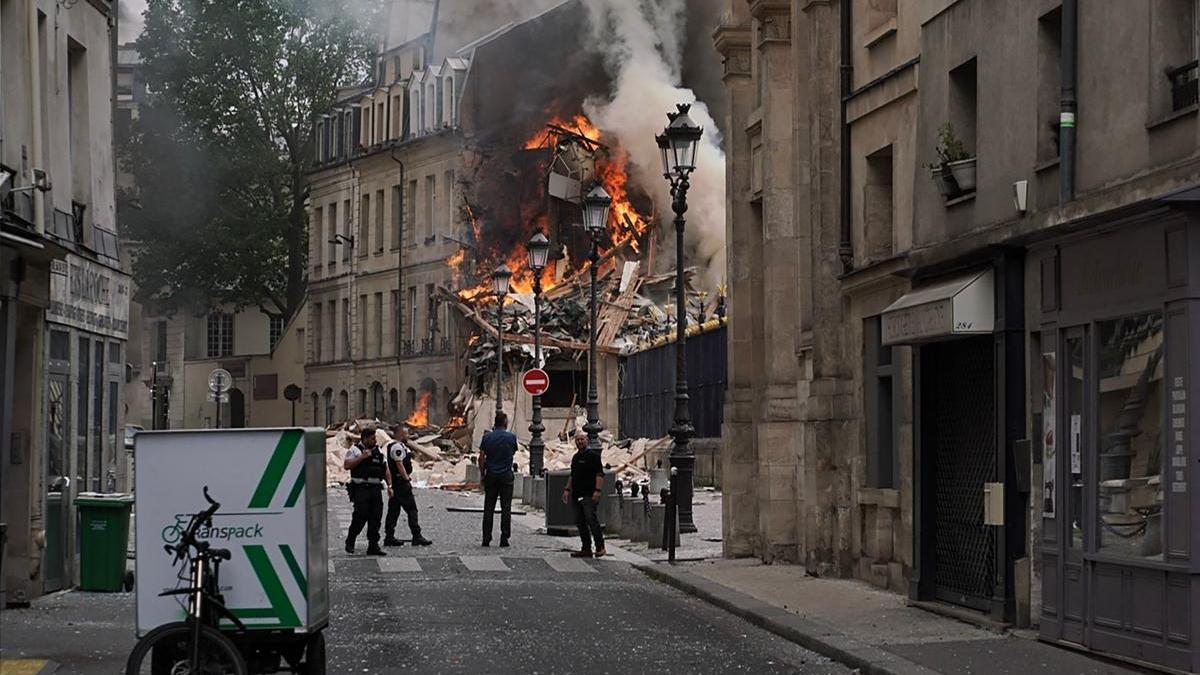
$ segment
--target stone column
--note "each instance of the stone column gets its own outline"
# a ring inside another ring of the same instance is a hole
[[[762,285],[760,228],[749,200],[751,176],[751,152],[745,127],[755,107],[753,82],[751,78],[751,36],[748,7],[744,0],[731,0],[731,11],[714,32],[714,42],[724,61],[723,82],[728,93],[728,107],[718,113],[725,116],[726,190],[727,301],[730,319],[728,326],[728,371],[721,453],[723,498],[722,505],[723,552],[728,558],[754,555],[758,548],[758,472],[755,416],[758,385],[761,380],[761,293]]]
[[[797,525],[798,505],[797,474],[801,452],[801,405],[797,384],[802,377],[798,356],[800,340],[800,279],[797,265],[798,233],[793,194],[797,188],[796,157],[793,145],[786,141],[794,136],[793,107],[796,101],[795,76],[791,45],[792,3],[784,0],[753,0],[749,7],[757,27],[755,34],[757,97],[761,102],[756,118],[751,118],[751,147],[759,147],[756,166],[761,188],[753,193],[761,220],[763,287],[762,339],[763,373],[759,406],[761,420],[757,430],[761,556],[766,560],[798,561],[800,554]]]
[[[840,280],[843,270],[839,255],[841,194],[840,183],[841,94],[840,84],[840,0],[808,0],[798,14],[798,68],[804,73],[802,98],[809,132],[799,164],[806,180],[809,238],[806,258],[811,276],[804,284],[811,294],[806,326],[808,380],[805,400],[801,490],[806,499],[801,527],[805,565],[823,574],[851,574],[851,475],[857,444],[857,427],[854,420],[854,385],[846,356],[856,331],[847,325]]]

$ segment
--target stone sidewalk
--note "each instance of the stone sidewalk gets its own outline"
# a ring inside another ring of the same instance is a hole
[[[649,576],[706,600],[805,647],[867,673],[928,674],[932,673],[1093,674],[1149,672],[1037,641],[1030,633],[1013,634],[988,630],[908,605],[906,597],[851,580],[809,577],[803,566],[771,564],[743,560],[717,560],[671,565],[647,561],[636,566]]]

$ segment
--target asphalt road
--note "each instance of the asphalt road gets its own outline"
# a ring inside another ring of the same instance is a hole
[[[417,491],[422,523],[434,546],[392,548],[385,559],[364,556],[366,537],[360,539],[356,556],[341,550],[350,509],[343,492],[335,490],[330,495],[331,618],[327,632],[329,673],[595,673],[616,672],[705,673],[843,673],[846,669],[729,614],[651,580],[621,560],[573,560],[563,549],[578,542],[537,533],[534,518],[515,519],[512,547],[502,549],[481,547],[480,514],[446,511],[446,507],[478,506],[481,497],[430,490]],[[61,664],[60,673],[119,673],[133,642],[133,595],[63,593],[38,602],[32,609],[0,611],[0,658],[50,658]],[[402,518],[399,536],[409,537]]]

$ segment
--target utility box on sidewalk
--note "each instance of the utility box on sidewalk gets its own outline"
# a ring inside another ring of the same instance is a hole
[[[270,630],[302,633],[319,631],[328,623],[328,588],[325,433],[322,429],[280,428],[270,429],[198,430],[140,432],[136,439],[136,509],[137,630],[139,635],[184,616],[180,597],[159,597],[159,593],[188,583],[180,580],[181,568],[163,548],[177,543],[193,514],[207,507],[203,494],[204,487],[221,506],[212,519],[212,526],[198,531],[198,538],[230,551],[233,558],[220,566],[220,582],[226,605],[252,631]]]
[[[79,493],[75,501],[79,514],[80,554],[80,589],[87,591],[117,592],[123,589],[125,580],[130,513],[134,499],[129,494],[88,493]]]
[[[553,535],[567,535],[577,532],[574,511],[572,505],[563,503],[561,497],[570,476],[570,469],[546,471],[545,486],[545,520],[547,533]],[[606,499],[613,499],[612,495],[615,475],[611,470],[605,470],[605,476],[602,494],[607,495]],[[602,528],[605,524],[604,519],[605,512],[602,507],[598,512]]]

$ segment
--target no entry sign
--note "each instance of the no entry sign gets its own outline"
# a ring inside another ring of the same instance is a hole
[[[543,394],[548,390],[549,384],[549,377],[546,371],[539,368],[535,368],[525,372],[522,376],[522,385],[526,392],[534,396],[538,396]]]

